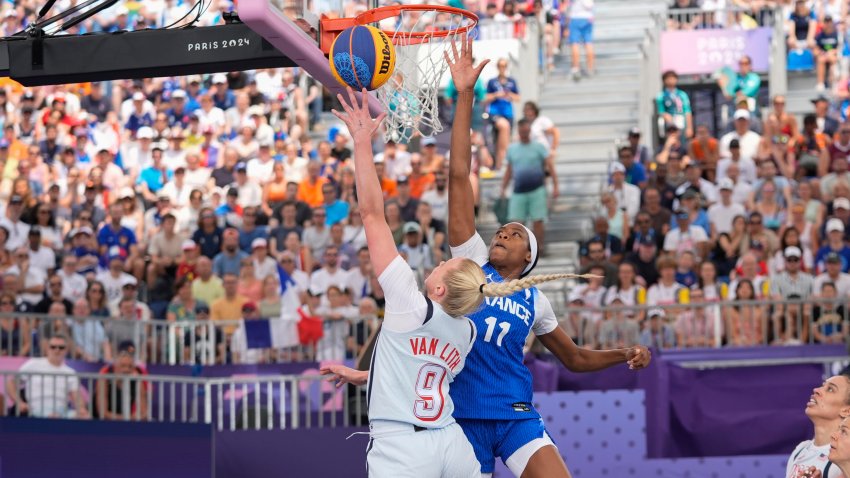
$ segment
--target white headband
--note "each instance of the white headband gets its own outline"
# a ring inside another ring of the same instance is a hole
[[[538,261],[538,246],[535,234],[527,227],[523,224],[515,222],[514,222],[508,224],[517,224],[521,226],[526,230],[528,237],[529,244],[531,255],[531,261],[527,265],[523,271],[520,277],[523,277],[529,274],[536,265]]]

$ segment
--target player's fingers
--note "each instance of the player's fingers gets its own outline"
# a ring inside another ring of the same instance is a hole
[[[450,65],[452,64],[452,62],[450,58],[447,50],[443,50],[445,51],[443,52],[445,61]]]
[[[346,116],[338,111],[334,109],[331,110],[331,111],[335,116],[344,121],[345,121]]]
[[[340,93],[341,94],[337,94],[337,97],[340,102],[342,107],[344,111],[350,115],[351,113],[352,115],[352,110],[344,96]]]
[[[350,106],[352,110],[358,106],[358,102],[355,95],[354,90],[349,86],[347,86],[346,89],[348,97],[350,102]]]
[[[382,122],[383,122],[387,115],[387,113],[386,112],[382,112],[375,120],[375,124],[377,128]]]
[[[368,108],[368,91],[364,86],[361,91],[361,102],[360,106],[362,110]]]
[[[452,39],[451,46],[451,50],[452,48],[454,62],[457,62],[458,60],[458,52],[456,44],[454,39]]]
[[[476,74],[480,75],[481,72],[484,68],[490,61],[490,59],[484,59],[475,69]]]

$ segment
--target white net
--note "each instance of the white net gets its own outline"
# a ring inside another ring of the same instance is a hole
[[[461,34],[475,24],[473,20],[461,14],[436,10],[403,10],[399,15],[380,22],[379,27],[387,32],[395,31],[391,38],[395,46],[396,54],[395,70],[391,79],[377,90],[377,96],[387,114],[384,126],[384,139],[406,144],[415,135],[432,136],[444,130],[440,120],[438,108],[441,81],[448,67],[443,52],[451,48],[452,40],[459,41]]]

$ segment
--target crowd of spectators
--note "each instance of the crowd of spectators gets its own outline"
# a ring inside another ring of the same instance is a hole
[[[850,127],[824,96],[812,97],[812,110],[799,122],[785,110],[785,97],[775,96],[768,107],[753,112],[748,101],[736,101],[729,130],[713,131],[709,124],[694,124],[688,94],[677,88],[675,72],[664,72],[664,90],[657,97],[658,115],[666,135],[653,155],[644,145],[641,131],[635,128],[618,148],[619,160],[611,165],[608,185],[590,238],[582,245],[582,270],[605,277],[576,287],[569,296],[571,335],[588,347],[614,347],[637,343],[677,347],[842,342],[846,333],[846,311],[841,302],[848,299],[850,275],[850,174],[848,170]],[[741,58],[741,75],[746,77],[749,58]],[[600,306],[621,306],[604,312],[591,308]]]

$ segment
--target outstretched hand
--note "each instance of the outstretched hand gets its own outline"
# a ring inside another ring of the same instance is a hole
[[[451,45],[451,56],[448,51],[444,51],[444,57],[448,64],[457,91],[472,91],[481,72],[490,59],[486,59],[477,66],[473,66],[473,61],[472,46],[473,40],[465,33],[461,36],[460,43],[460,52],[458,52],[457,45],[453,39]]]
[[[351,87],[346,87],[347,95],[347,99],[341,94],[337,95],[344,111],[344,114],[334,109],[333,108],[332,113],[345,123],[352,137],[352,138],[363,137],[371,138],[387,114],[382,112],[377,118],[372,119],[368,106],[368,93],[365,87],[362,91],[361,100],[359,103]]]
[[[626,353],[627,365],[628,363],[630,369],[635,370],[643,369],[648,366],[651,360],[651,351],[646,347],[639,344],[628,349]]]
[[[345,384],[348,383],[358,386],[366,385],[368,378],[368,371],[360,371],[341,365],[328,365],[320,369],[320,374],[329,376],[326,380],[330,382],[335,382],[335,386],[339,388]]]

